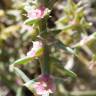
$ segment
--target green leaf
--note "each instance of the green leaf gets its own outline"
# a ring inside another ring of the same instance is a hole
[[[72,71],[65,68],[64,69],[65,74],[70,76],[73,77],[77,77],[77,75]]]
[[[73,71],[63,68],[65,67],[60,68],[62,67],[57,67],[56,70],[61,74],[65,76],[69,76],[73,78],[76,78],[77,76]]]
[[[40,48],[36,53],[36,55],[34,57],[28,56],[22,58],[15,61],[12,65],[14,65],[21,64],[19,65],[28,63],[31,61],[32,61],[37,57],[41,56],[43,53],[44,48]]]
[[[27,56],[25,57],[15,61],[13,64],[14,65],[21,64],[25,64],[29,62],[34,60],[36,58],[34,57],[29,57]]]
[[[61,18],[56,22],[58,23],[59,22],[63,24],[67,23],[69,20],[70,19],[66,16]]]
[[[71,48],[67,46],[63,43],[60,41],[58,41],[55,46],[57,47],[55,48],[59,48],[64,50],[69,53],[74,54],[74,50]]]
[[[38,24],[39,20],[40,19],[27,19],[24,23],[28,25],[33,25],[34,23],[34,25]]]
[[[26,82],[30,81],[30,80],[23,71],[16,67],[13,68],[15,69],[13,69],[16,74],[20,77]]]
[[[44,52],[44,48],[40,48],[36,53],[36,57],[40,57]]]
[[[57,59],[56,58],[51,58],[52,59],[52,62],[55,62],[51,64],[55,64],[53,66],[54,69],[50,69],[55,72],[57,71],[59,74],[61,74],[62,76],[69,76],[73,78],[76,78],[78,76],[72,71],[65,68],[64,68],[64,66],[61,61],[61,62]],[[55,69],[55,70],[54,70]]]

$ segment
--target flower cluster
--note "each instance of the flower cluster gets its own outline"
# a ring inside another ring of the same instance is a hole
[[[45,9],[47,9],[43,6],[42,6],[37,9],[33,9],[28,11],[28,15],[27,13],[29,19],[39,19],[44,17]]]
[[[36,81],[31,84],[31,89],[33,89],[34,90],[36,94],[42,96],[40,95],[44,96],[43,95],[51,94],[55,92],[56,88],[53,78],[51,75],[40,75],[37,79]],[[27,85],[27,87],[28,87],[28,86]]]

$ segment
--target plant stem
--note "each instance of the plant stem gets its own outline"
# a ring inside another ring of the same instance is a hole
[[[45,45],[44,55],[42,57],[41,56],[39,60],[40,62],[42,74],[49,74],[50,69],[49,71],[50,67],[49,60],[49,54],[47,46]]]
[[[42,74],[49,74],[50,65],[49,64],[49,51],[48,47],[46,43],[46,38],[45,38],[42,36],[40,36],[44,38],[43,39],[41,38],[41,40],[44,46],[44,53],[42,57],[41,56],[39,60],[40,62]],[[47,34],[47,19],[44,19],[44,21],[41,21],[40,26],[40,32],[45,31]]]

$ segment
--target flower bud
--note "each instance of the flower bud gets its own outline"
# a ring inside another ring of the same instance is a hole
[[[37,55],[40,56],[44,53],[42,52],[44,51],[40,49],[43,49],[43,45],[41,41],[35,41],[34,43],[33,41],[33,46],[31,50],[27,53],[27,56],[35,57],[39,51],[43,51],[41,52],[39,52],[41,53]]]

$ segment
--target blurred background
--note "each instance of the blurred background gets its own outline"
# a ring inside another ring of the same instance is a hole
[[[23,22],[26,18],[24,12],[21,7],[22,5],[26,0],[0,0],[0,96],[35,96],[26,88],[21,86],[23,81],[13,73],[12,74],[9,70],[9,65],[16,60],[26,55],[27,51],[32,47],[32,36],[35,35],[31,31],[26,29],[26,28],[23,24]],[[90,57],[87,56],[86,52],[82,51],[82,49],[79,51],[83,53],[83,57],[81,56],[85,61],[83,61],[86,63],[81,62],[76,57],[66,54],[61,50],[57,49],[54,49],[54,46],[51,46],[52,56],[53,57],[52,62],[54,64],[60,61],[57,60],[58,57],[63,66],[68,67],[65,62],[68,61],[70,61],[72,63],[69,69],[73,70],[77,75],[78,77],[74,79],[68,77],[63,75],[63,73],[59,74],[57,71],[55,73],[54,68],[55,68],[53,65],[52,74],[63,77],[64,78],[64,82],[61,84],[60,82],[58,86],[58,91],[57,96],[96,96],[96,63],[94,60],[90,60]],[[96,0],[72,0],[76,3],[80,1],[82,2],[82,6],[84,6],[84,11],[85,17],[88,22],[92,22],[92,26],[88,29],[87,30],[87,34],[90,35],[96,32]],[[66,4],[66,1],[68,0],[57,0],[56,4],[55,4],[53,9],[51,13],[52,19],[51,17],[48,21],[48,27],[51,28],[56,28],[56,26],[57,26],[55,22],[63,16],[66,14],[63,12],[63,8]],[[24,65],[20,66],[23,71],[31,78],[33,78],[38,75],[40,74],[40,69],[37,61],[35,61],[31,63],[35,63],[36,64],[32,64]],[[65,42],[66,43],[68,41],[67,45],[71,45],[68,43],[72,42],[73,39],[65,33],[66,34],[61,35],[61,38],[59,34],[59,36],[60,40]],[[90,46],[95,50],[93,52],[95,55],[96,51],[96,47],[95,40]],[[49,35],[50,36],[47,36],[48,42],[50,45],[50,42],[54,42],[52,37]],[[77,43],[78,36],[76,39],[75,37]],[[69,42],[68,40],[70,39],[71,41]],[[92,67],[90,71],[90,66]],[[85,60],[85,57],[88,58]],[[91,64],[86,64],[89,63]]]

